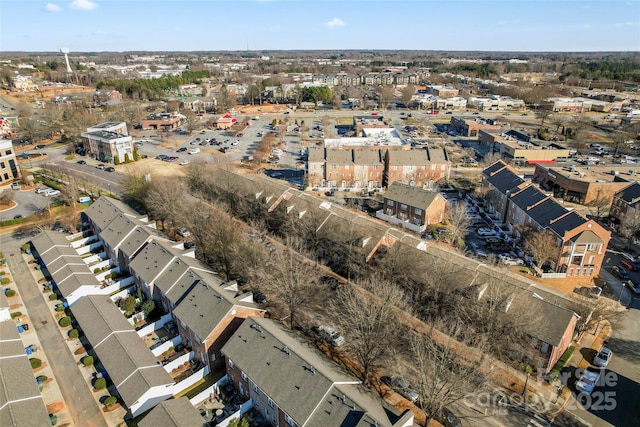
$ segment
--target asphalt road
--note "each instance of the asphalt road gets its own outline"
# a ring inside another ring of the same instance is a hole
[[[3,250],[9,261],[9,265],[31,321],[32,325],[35,329],[43,349],[46,355],[75,425],[79,426],[96,427],[107,426],[100,409],[93,398],[84,379],[59,330],[56,322],[45,302],[44,298],[19,251],[19,247],[24,241],[16,240],[6,235],[1,236]]]

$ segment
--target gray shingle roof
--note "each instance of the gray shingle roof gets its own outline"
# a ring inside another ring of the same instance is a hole
[[[173,312],[174,316],[178,319],[183,322],[203,341],[208,338],[213,331],[231,310],[233,304],[227,300],[218,292],[202,281],[199,280],[192,283],[188,291]]]
[[[507,191],[511,191],[526,182],[521,178],[514,173],[509,167],[498,170],[492,174],[485,174],[486,180],[502,194],[507,194]]]
[[[572,230],[589,221],[583,215],[575,211],[572,211],[565,215],[561,218],[553,222],[548,227],[558,235],[558,236],[563,237],[566,232]]]
[[[511,202],[517,206],[521,209],[525,211],[530,207],[535,205],[539,203],[548,197],[550,197],[542,192],[536,187],[531,184],[523,189],[511,195]]]
[[[117,200],[103,196],[102,196],[84,211],[85,213],[98,228],[98,231],[102,230],[117,216],[121,214],[134,218],[140,218],[144,217],[127,205]]]
[[[383,198],[426,210],[438,196],[438,192],[429,191],[397,182],[394,182],[387,190]]]
[[[200,411],[195,408],[185,396],[180,398],[163,401],[150,411],[138,424],[139,427],[202,427],[205,421],[200,414]]]
[[[50,425],[49,415],[37,386],[36,380],[14,321],[0,322],[0,425],[10,427],[37,427]]]
[[[176,256],[168,245],[164,245],[160,242],[156,240],[152,240],[145,245],[141,251],[139,251],[130,263],[131,268],[145,283],[150,284],[169,266],[171,262]]]
[[[299,341],[291,334],[272,321],[264,319],[251,317],[244,322],[223,348],[224,355],[241,369],[250,379],[286,413],[295,420],[297,425],[303,425],[335,382],[348,383],[360,383],[357,379],[350,376],[336,365],[331,363],[313,347]],[[251,326],[258,325],[259,329]]]
[[[130,407],[152,387],[170,385],[174,382],[166,371],[158,364],[158,360],[144,343],[113,302],[106,296],[88,296],[78,300],[72,307],[72,311],[80,327],[91,344],[126,405]]]
[[[527,213],[536,223],[545,228],[549,226],[553,220],[557,220],[569,212],[566,209],[552,198],[545,200],[527,211]]]

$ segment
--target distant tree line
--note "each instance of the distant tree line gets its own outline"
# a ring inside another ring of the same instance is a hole
[[[114,89],[122,93],[124,97],[154,100],[158,100],[167,92],[178,89],[180,85],[194,83],[199,84],[202,78],[207,78],[211,75],[208,70],[201,70],[195,71],[187,70],[182,72],[180,76],[164,75],[160,78],[148,79],[138,78],[131,80],[115,79],[99,81],[96,86],[96,90],[107,89]]]

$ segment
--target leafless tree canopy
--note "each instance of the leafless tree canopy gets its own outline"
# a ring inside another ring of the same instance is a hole
[[[557,250],[555,238],[548,232],[539,232],[533,229],[528,229],[524,234],[524,245],[534,258],[537,266],[541,267],[554,256]]]
[[[398,309],[405,308],[404,296],[401,290],[394,284],[381,278],[372,278],[365,281],[358,282],[356,286],[345,286],[338,289],[336,297],[333,301],[333,308],[336,314],[341,328],[345,333],[345,347],[360,365],[361,369],[361,377],[366,383],[370,382],[371,377],[387,358],[399,337],[398,330]]]

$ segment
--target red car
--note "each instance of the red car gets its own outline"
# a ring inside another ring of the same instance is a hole
[[[622,259],[620,263],[622,266],[631,271],[635,271],[636,269],[636,267],[634,263],[626,259]]]

